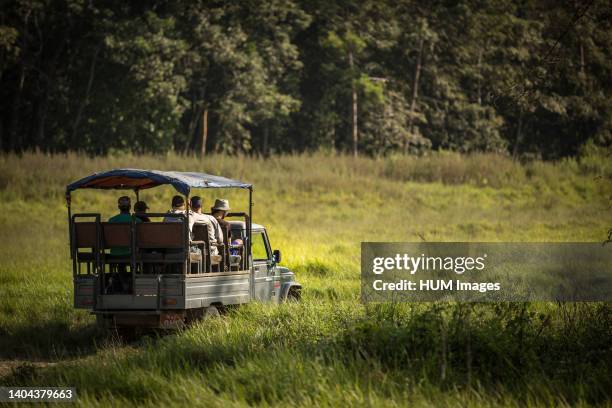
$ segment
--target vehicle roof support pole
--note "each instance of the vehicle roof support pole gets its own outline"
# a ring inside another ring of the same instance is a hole
[[[136,225],[134,217],[132,217],[131,222],[131,233],[132,231],[131,249],[130,254],[131,252],[132,286],[132,294],[136,295],[136,272],[138,268],[136,261]],[[136,196],[136,202],[140,201],[139,196],[139,189],[135,187],[134,191]]]
[[[130,261],[131,265],[132,287],[132,294],[135,295],[136,293],[136,272],[137,268],[136,261],[136,228],[135,217],[131,217],[130,223],[131,233],[131,240]]]
[[[247,268],[251,268],[251,235],[253,223],[252,218],[253,220],[253,187],[249,185],[249,218],[247,221],[247,245],[246,252],[247,264]]]
[[[66,191],[66,196],[65,194],[67,208],[67,212],[69,233],[69,237],[70,253],[73,263],[73,277],[77,276],[76,275],[76,257],[73,251],[73,228],[72,224],[71,205],[71,195],[70,191]]]
[[[190,260],[191,256],[191,248],[190,244],[191,238],[191,233],[189,217],[190,208],[189,193],[185,197],[185,205],[186,227],[187,234],[186,241],[186,257],[184,261],[184,269],[183,267],[184,273],[182,274],[187,274],[191,273],[191,264]]]
[[[66,191],[66,196],[65,194],[67,209],[68,222],[69,230],[70,246],[72,250],[72,243],[71,224],[71,193],[68,191]]]

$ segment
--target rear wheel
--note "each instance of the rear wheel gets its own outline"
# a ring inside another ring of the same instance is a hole
[[[219,309],[214,305],[211,305],[205,309],[203,314],[203,318],[205,319],[213,317],[211,318],[214,318],[221,316],[220,315]]]
[[[211,317],[219,317],[221,312],[220,309],[221,306],[217,305],[211,305],[208,307],[191,309],[187,310],[186,319],[186,324],[193,324],[199,321],[201,321]]]
[[[111,329],[113,326],[113,320],[112,316],[108,316],[101,314],[96,314],[96,325],[99,330],[104,331]]]
[[[133,327],[127,327],[123,326],[117,327],[112,316],[96,315],[96,321],[98,329],[108,338],[120,343],[127,343],[135,341],[139,336],[139,332],[137,328]]]
[[[301,292],[300,288],[290,288],[288,293],[286,297],[286,302],[289,303],[296,303],[300,301],[301,297]]]

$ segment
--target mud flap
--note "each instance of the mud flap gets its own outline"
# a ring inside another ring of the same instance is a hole
[[[162,311],[159,318],[159,326],[164,329],[177,329],[185,327],[185,313],[182,311]]]

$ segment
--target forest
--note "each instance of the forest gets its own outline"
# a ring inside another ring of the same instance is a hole
[[[610,0],[419,1],[291,0],[166,1],[7,0],[0,7],[0,151],[81,152],[96,156],[118,152],[207,154],[216,153],[270,155],[324,150],[355,155],[424,154],[431,150],[450,150],[464,153],[492,152],[523,159],[536,158],[551,160],[579,154],[586,144],[609,147],[612,140],[611,60]]]

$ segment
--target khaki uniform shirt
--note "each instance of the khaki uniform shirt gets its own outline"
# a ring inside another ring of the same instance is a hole
[[[223,238],[223,234],[221,229],[216,219],[210,215],[191,211],[189,212],[190,230],[192,230],[193,224],[197,223],[200,224],[204,224],[208,226],[209,241],[211,244],[211,251],[213,255],[219,254],[216,247],[217,244],[221,244],[224,242]]]

